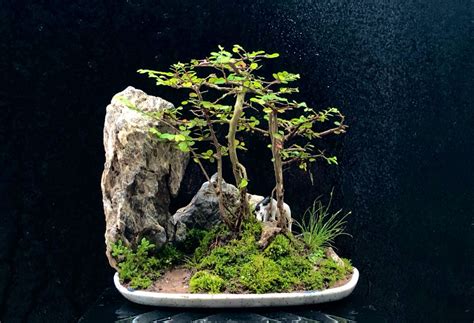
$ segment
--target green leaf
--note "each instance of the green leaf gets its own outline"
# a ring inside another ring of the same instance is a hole
[[[227,81],[223,78],[222,78],[213,77],[209,78],[209,83],[215,84],[217,85],[221,84],[225,84],[226,82]]]
[[[242,178],[241,182],[239,184],[239,188],[242,189],[246,187],[247,187],[248,184],[248,180],[244,178]]]
[[[174,140],[175,136],[174,134],[166,133],[162,133],[158,136],[162,139],[170,140]]]
[[[306,102],[302,102],[298,103],[297,107],[300,108],[300,107],[307,108],[308,108]]]
[[[283,138],[283,136],[279,133],[273,133],[273,137],[274,137],[279,140],[282,140]]]
[[[183,152],[189,152],[190,150],[188,145],[187,142],[183,142],[185,141],[181,142],[178,144],[178,148]]]
[[[269,54],[265,55],[266,58],[270,58],[270,59],[279,57],[281,55],[278,53],[271,53],[273,54]]]
[[[305,163],[301,163],[297,166],[299,166],[299,168],[306,171],[307,169],[307,164]]]
[[[162,133],[155,128],[153,127],[149,129],[150,133],[154,134],[158,136],[160,136]]]
[[[186,140],[186,137],[185,136],[181,134],[176,134],[174,140],[177,142],[181,142]]]
[[[333,164],[338,165],[337,157],[335,156],[331,157],[326,158],[326,159],[328,163],[329,164]]]
[[[249,99],[251,100],[250,101],[257,103],[263,106],[265,105],[265,101],[261,99],[253,97]]]
[[[257,69],[258,68],[258,64],[254,62],[255,63],[251,63],[250,65],[250,69],[253,70]]]
[[[243,47],[237,44],[235,44],[234,46],[233,44],[233,49],[231,50],[235,53],[239,53],[237,52],[242,51],[245,49],[241,48]]]
[[[265,54],[265,51],[259,50],[261,51],[255,51],[248,54],[248,57],[252,58],[258,55]]]

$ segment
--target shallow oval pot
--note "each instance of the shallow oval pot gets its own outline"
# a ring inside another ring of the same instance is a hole
[[[285,293],[245,294],[202,294],[180,293],[163,293],[129,289],[121,285],[117,272],[114,276],[114,284],[118,291],[127,299],[135,303],[144,305],[170,307],[207,308],[228,308],[251,307],[271,307],[307,305],[323,303],[339,300],[346,297],[352,293],[359,279],[359,271],[354,267],[351,279],[344,285],[320,291],[309,291]]]

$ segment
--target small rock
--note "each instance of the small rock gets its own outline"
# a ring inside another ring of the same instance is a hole
[[[281,228],[277,227],[277,223],[276,221],[272,221],[270,222],[263,222],[262,225],[262,232],[260,240],[258,242],[258,246],[262,249],[266,248],[277,234],[281,232]]]
[[[345,265],[341,258],[336,254],[332,247],[328,247],[325,253],[327,258],[334,260],[339,266],[344,267]]]

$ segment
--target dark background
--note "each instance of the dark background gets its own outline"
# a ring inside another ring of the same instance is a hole
[[[301,211],[320,193],[327,194],[334,185],[339,204],[353,211],[347,226],[354,238],[339,240],[339,253],[352,259],[361,272],[361,279],[353,296],[337,305],[344,310],[371,311],[389,321],[472,321],[474,298],[473,276],[474,148],[472,99],[473,79],[473,9],[471,1],[314,1],[307,0],[255,1],[160,1],[156,0],[72,1],[0,1],[0,319],[5,322],[70,321],[84,313],[100,292],[111,285],[113,272],[108,266],[104,253],[104,219],[101,202],[100,179],[103,164],[102,129],[106,106],[114,94],[131,85],[173,101],[173,97],[134,72],[139,68],[163,69],[171,63],[205,55],[219,44],[228,45],[238,43],[247,48],[281,52],[278,68],[301,73],[300,90],[305,100],[318,107],[337,106],[348,116],[349,133],[333,145],[339,151],[340,167],[317,166],[315,187],[310,185],[306,176],[296,171],[288,175],[288,201],[296,211]],[[261,170],[255,153],[246,157],[256,175]],[[258,191],[270,184],[257,181],[251,189]]]

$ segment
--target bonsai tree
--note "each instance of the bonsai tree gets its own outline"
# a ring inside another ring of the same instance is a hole
[[[331,108],[318,113],[304,103],[288,99],[289,95],[298,92],[298,88],[288,87],[288,83],[298,80],[301,76],[283,71],[272,74],[272,79],[258,74],[264,59],[273,59],[279,57],[278,53],[269,54],[262,50],[249,52],[239,45],[234,45],[230,53],[221,46],[204,59],[194,59],[187,63],[177,63],[172,65],[169,71],[159,71],[143,69],[137,71],[156,80],[157,85],[186,90],[188,97],[179,107],[150,115],[169,126],[169,132],[161,132],[154,128],[150,130],[158,139],[175,142],[178,149],[190,153],[193,159],[199,166],[208,181],[211,179],[201,161],[216,162],[217,180],[213,187],[218,198],[221,218],[232,232],[239,232],[243,220],[251,214],[247,197],[247,187],[249,180],[245,166],[240,162],[238,150],[246,150],[245,141],[237,139],[237,133],[258,133],[269,138],[275,177],[275,187],[271,195],[276,195],[277,207],[280,213],[278,226],[285,232],[287,225],[283,206],[284,200],[284,188],[283,171],[285,166],[296,164],[303,170],[308,171],[307,164],[322,158],[331,164],[337,164],[337,157],[327,156],[324,151],[316,149],[314,141],[330,134],[339,134],[345,132],[344,118],[337,108]],[[234,181],[239,190],[238,210],[233,210],[222,192],[223,175],[222,175],[224,156],[229,157],[234,177]],[[316,127],[317,122],[326,127],[322,129]],[[226,133],[225,139],[220,137],[221,132]],[[326,126],[331,119],[331,126]]]

